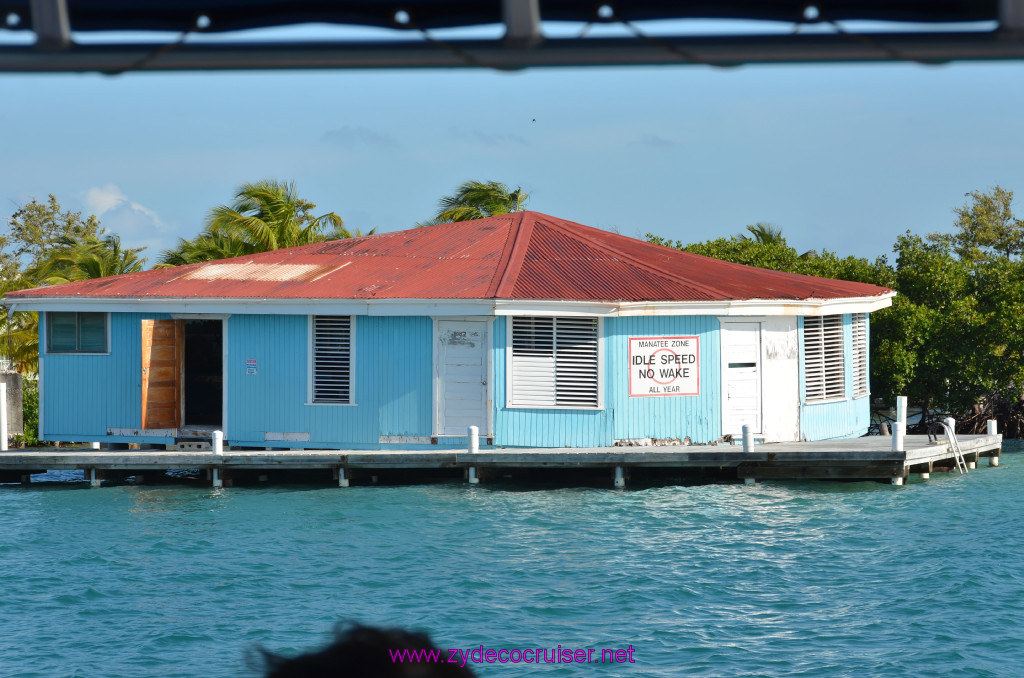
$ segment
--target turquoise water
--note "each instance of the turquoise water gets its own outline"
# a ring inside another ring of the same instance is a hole
[[[1018,522],[1024,514],[1024,456],[1006,449],[999,469],[984,466],[964,477],[941,475],[900,488],[880,484],[778,483],[665,487],[625,491],[573,488],[544,490],[451,483],[422,486],[348,488],[275,487],[217,490],[178,486],[118,486],[92,490],[79,481],[0,486],[0,676],[248,676],[245,653],[257,645],[288,652],[321,644],[339,619],[426,629],[441,647],[529,648],[634,648],[635,664],[573,665],[482,664],[474,667],[480,676],[552,675],[653,676],[1013,676],[1024,672],[1024,542]]]

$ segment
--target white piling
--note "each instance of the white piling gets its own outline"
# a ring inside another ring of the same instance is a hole
[[[743,452],[748,453],[752,451],[752,433],[749,425],[742,425],[742,438]]]
[[[966,463],[968,470],[972,470],[976,469],[977,465],[976,462],[972,461],[967,461]]]
[[[479,484],[479,479],[477,475],[477,471],[476,467],[468,467],[468,483],[474,485]]]
[[[930,473],[928,472],[921,472],[919,477],[923,480],[927,480],[930,479]]]
[[[96,441],[94,441],[90,443],[90,449],[97,451],[101,449],[100,446],[100,442]]]
[[[88,474],[89,481],[92,488],[97,488],[101,486],[101,479],[97,477],[97,473],[95,468],[90,468]]]
[[[468,452],[472,454],[479,452],[479,430],[477,426],[468,426]]]
[[[338,468],[338,487],[350,487],[350,482],[346,474],[346,471],[344,467]]]
[[[898,396],[897,399],[896,413],[898,422],[902,423],[905,433],[907,421],[907,407],[908,401],[906,396]]]
[[[999,457],[997,456],[990,456],[989,459],[989,466],[994,467],[998,467],[999,465]]]
[[[899,421],[893,422],[892,431],[892,444],[891,449],[895,452],[901,452],[905,451],[905,424]]]
[[[904,478],[902,477],[893,477],[891,480],[891,484],[894,486],[903,486],[904,484]]]
[[[623,489],[626,485],[624,473],[624,468],[621,466],[615,466],[614,485],[615,489]]]
[[[223,455],[223,432],[219,430],[215,430],[212,435],[213,447],[213,454],[218,455]]]
[[[752,477],[745,477],[744,480],[744,484],[751,485],[756,484],[756,478]]]
[[[223,488],[223,482],[220,476],[219,468],[213,466],[212,471],[212,487],[217,488]]]
[[[987,435],[997,435],[997,420],[988,420],[986,423],[986,431]]]
[[[5,382],[0,382],[0,451],[8,451],[8,422],[7,399],[7,386]]]

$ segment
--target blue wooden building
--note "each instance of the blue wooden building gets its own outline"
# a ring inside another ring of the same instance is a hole
[[[220,429],[233,447],[400,449],[465,447],[467,426],[478,426],[482,443],[494,447],[591,447],[671,441],[710,443],[738,433],[745,423],[764,441],[814,440],[864,435],[869,424],[869,313],[889,305],[894,292],[876,286],[755,269],[673,250],[533,212],[323,243],[244,257],[8,293],[8,308],[40,312],[40,438],[51,441],[167,444]]]

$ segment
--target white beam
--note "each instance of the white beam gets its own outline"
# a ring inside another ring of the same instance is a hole
[[[71,46],[70,29],[66,0],[31,0],[31,12],[33,29],[37,36],[37,48],[48,51],[62,51],[67,49]]]

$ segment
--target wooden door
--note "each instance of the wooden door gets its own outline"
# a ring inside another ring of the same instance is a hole
[[[142,320],[142,429],[159,429],[178,428],[180,424],[182,390],[181,379],[184,350],[184,320]]]
[[[482,435],[488,434],[487,362],[488,340],[487,323],[476,321],[438,321],[438,396],[437,409],[438,431],[439,435],[466,435],[468,425],[476,425]]]
[[[750,425],[752,432],[760,433],[762,428],[761,373],[761,352],[760,323],[723,322],[721,334],[725,400],[723,415],[723,434],[740,434],[743,425]]]

